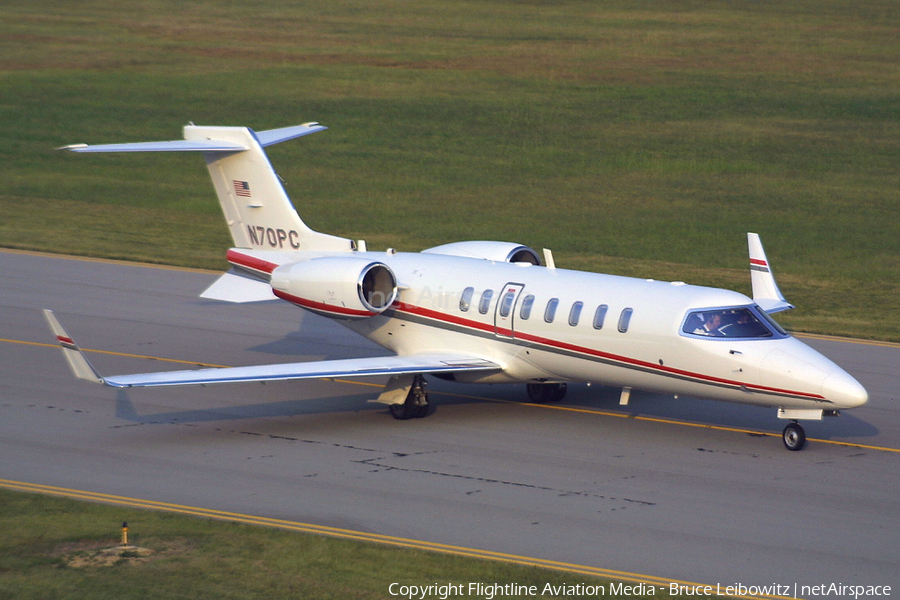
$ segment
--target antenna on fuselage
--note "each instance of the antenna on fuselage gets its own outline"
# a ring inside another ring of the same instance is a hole
[[[546,268],[551,269],[556,269],[555,264],[552,253],[551,249],[544,248],[543,250],[544,260]]]

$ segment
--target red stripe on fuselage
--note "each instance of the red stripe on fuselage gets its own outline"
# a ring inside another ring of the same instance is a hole
[[[377,313],[369,311],[347,308],[342,306],[328,304],[299,297],[287,293],[273,288],[273,292],[275,296],[304,308],[308,309],[321,314],[340,317],[368,317],[375,316]]]
[[[400,312],[403,312],[459,326],[486,332],[490,333],[494,333],[495,329],[493,325],[489,323],[485,323],[448,314],[438,311],[417,306],[399,301],[395,301],[390,307]]]
[[[491,324],[463,318],[397,301],[391,307],[398,312],[406,313],[457,326],[509,337],[553,349],[600,359],[616,363],[629,368],[637,368],[663,375],[691,379],[706,384],[748,389],[752,391],[799,397],[816,400],[825,400],[823,395],[746,383],[683,370],[606,352],[553,339],[506,329],[497,329]]]
[[[279,265],[249,255],[243,254],[236,250],[230,249],[226,255],[227,260],[232,264],[245,268],[254,270],[262,273],[271,274]]]

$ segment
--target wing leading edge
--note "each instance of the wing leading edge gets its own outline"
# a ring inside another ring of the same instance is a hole
[[[164,386],[201,385],[216,383],[252,382],[347,377],[361,377],[393,375],[485,371],[499,371],[503,368],[498,364],[480,357],[451,353],[433,353],[405,356],[375,357],[238,367],[212,368],[103,377],[93,367],[50,310],[45,310],[44,314],[74,374],[79,378],[117,388]]]

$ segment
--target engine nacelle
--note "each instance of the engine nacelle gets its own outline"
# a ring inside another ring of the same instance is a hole
[[[519,262],[540,265],[540,259],[534,250],[524,245],[497,241],[468,241],[447,244],[421,251],[425,253],[438,254],[471,258],[479,258],[499,262]]]
[[[271,284],[276,296],[313,311],[331,317],[354,319],[374,316],[386,310],[395,300],[398,292],[396,277],[390,268],[383,263],[359,257],[337,256],[316,258],[306,261],[284,265],[273,270]]]

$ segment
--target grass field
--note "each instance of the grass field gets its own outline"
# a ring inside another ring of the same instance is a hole
[[[0,489],[0,598],[22,600],[145,600],[149,598],[204,600],[283,600],[294,599],[337,600],[405,598],[391,593],[391,583],[409,586],[465,584],[465,594],[450,597],[487,598],[484,594],[468,594],[468,583],[533,585],[542,592],[547,585],[605,585],[611,591],[609,580],[498,561],[477,560],[458,556],[391,547],[241,524],[95,504]],[[136,548],[108,559],[99,552],[121,545],[121,523],[128,522],[128,542]],[[632,598],[668,598],[668,588],[656,586],[656,595],[628,595]],[[563,598],[567,595],[545,594],[540,598]],[[426,599],[440,598],[439,594],[427,594]]]
[[[328,2],[143,2],[22,0],[0,5],[0,246],[219,268],[228,240],[206,172],[197,156],[75,156],[53,151],[62,144],[177,139],[186,121],[265,129],[315,120],[330,126],[329,132],[271,149],[271,156],[302,216],[316,229],[369,241],[369,247],[415,250],[459,239],[502,239],[555,249],[558,265],[749,290],[744,232],[761,233],[785,294],[800,308],[780,318],[794,330],[900,340],[900,190],[900,10],[890,1],[682,2]]]

